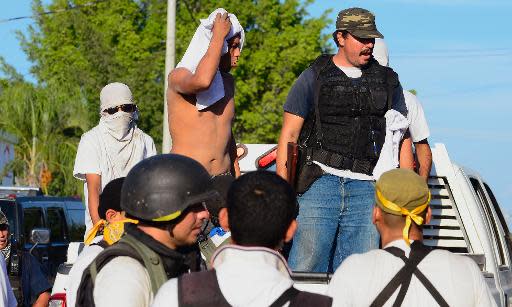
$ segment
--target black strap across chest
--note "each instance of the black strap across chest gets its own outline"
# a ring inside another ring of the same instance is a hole
[[[383,306],[389,299],[399,286],[401,287],[393,306],[401,306],[409,287],[412,276],[414,274],[441,307],[449,306],[446,301],[432,284],[417,267],[422,260],[433,250],[425,246],[419,241],[414,241],[411,246],[410,258],[405,257],[404,251],[396,247],[389,247],[384,250],[397,257],[402,259],[405,263],[405,264],[373,301],[371,307]]]
[[[215,269],[207,271],[198,272],[191,274],[184,274],[178,278],[178,299],[180,307],[231,307],[223,295],[219,287]],[[289,307],[307,306],[324,307],[332,306],[332,298],[322,295],[302,291],[298,290],[292,286],[282,293],[269,307],[280,307],[290,301]]]

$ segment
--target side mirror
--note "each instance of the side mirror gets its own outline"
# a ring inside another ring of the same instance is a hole
[[[31,230],[30,241],[34,244],[46,244],[50,242],[50,230],[47,228],[35,228]]]

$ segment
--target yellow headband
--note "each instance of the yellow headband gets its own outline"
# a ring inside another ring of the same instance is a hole
[[[427,200],[425,204],[421,205],[410,211],[405,208],[401,207],[390,201],[385,198],[379,190],[376,190],[376,194],[378,199],[384,207],[388,209],[396,212],[400,212],[402,215],[406,216],[406,222],[405,226],[403,230],[403,238],[406,243],[410,246],[409,235],[409,231],[411,224],[411,219],[418,225],[422,225],[424,221],[422,217],[417,215],[425,210],[429,204],[431,197],[430,191]]]
[[[93,227],[86,236],[84,242],[86,245],[90,245],[96,236],[99,230],[103,227],[109,223],[102,219],[100,219]],[[138,224],[138,221],[132,219],[126,218],[117,222],[122,223],[131,223]]]

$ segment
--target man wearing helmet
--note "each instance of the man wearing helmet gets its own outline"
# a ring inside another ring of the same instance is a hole
[[[150,306],[159,287],[170,278],[175,277],[194,269],[187,261],[183,250],[195,244],[203,222],[210,217],[204,203],[217,197],[217,193],[213,190],[208,172],[195,160],[177,154],[165,154],[152,157],[137,164],[127,175],[121,193],[121,206],[127,217],[139,220],[137,225],[127,225],[125,234],[116,245],[106,248],[91,264],[84,272],[77,298],[76,306]]]

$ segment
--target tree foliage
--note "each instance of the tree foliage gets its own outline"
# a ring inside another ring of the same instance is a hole
[[[162,126],[167,0],[53,0],[47,7],[38,0],[33,0],[33,10],[38,16],[26,35],[19,32],[19,38],[23,49],[33,64],[31,71],[37,81],[37,85],[27,83],[9,66],[3,66],[5,79],[0,80],[2,111],[5,106],[11,108],[2,117],[0,128],[16,135],[21,140],[16,149],[17,157],[14,167],[23,180],[39,183],[41,169],[47,167],[53,175],[48,191],[60,194],[75,194],[77,183],[71,176],[76,147],[81,133],[97,124],[99,117],[99,92],[105,84],[115,81],[126,83],[131,88],[141,112],[140,127],[153,137],[158,147],[162,139]],[[236,14],[246,31],[246,39],[238,67],[233,73],[236,81],[236,110],[235,133],[238,141],[255,143],[276,142],[281,125],[282,107],[289,89],[299,74],[322,52],[328,51],[327,36],[320,34],[329,21],[325,14],[318,18],[310,18],[305,10],[314,0],[177,0],[176,27],[176,60],[180,61],[201,19],[220,6]],[[55,14],[40,14],[46,11],[63,11]],[[68,9],[79,5],[80,9]]]
[[[246,31],[246,41],[239,62],[239,67],[233,72],[236,80],[236,118],[234,131],[239,142],[254,143],[277,142],[278,134],[281,126],[282,108],[291,85],[298,76],[320,53],[328,51],[327,36],[320,34],[329,21],[325,14],[319,18],[308,18],[306,8],[312,1],[301,2],[296,0],[262,0],[256,1],[236,0],[212,1],[205,0],[201,1],[178,1],[177,34],[178,38],[177,53],[179,57],[183,54],[198,24],[199,18],[206,18],[216,7],[223,7],[230,12],[234,12]]]
[[[61,86],[57,87],[49,84],[43,87],[26,82],[18,75],[14,73],[11,67],[4,65],[3,71],[8,77],[2,80],[0,88],[0,110],[2,110],[0,118],[0,130],[15,136],[17,140],[15,147],[16,159],[8,165],[6,171],[15,171],[17,183],[24,185],[40,186],[46,194],[53,194],[76,195],[79,190],[78,181],[72,177],[73,163],[80,134],[84,129],[81,118],[86,114],[86,106],[79,93],[71,95],[69,91],[63,96],[60,91]]]

